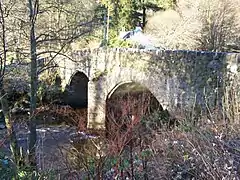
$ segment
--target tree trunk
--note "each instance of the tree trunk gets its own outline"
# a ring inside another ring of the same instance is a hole
[[[110,7],[107,7],[107,23],[106,36],[106,44],[108,44],[109,38],[109,30],[110,26],[109,28],[110,22]]]
[[[143,0],[143,4],[142,11],[143,9],[143,13],[142,17],[143,15],[142,20],[142,26],[143,30],[146,24],[146,6],[144,0]]]
[[[37,13],[33,7],[37,7],[36,6],[32,4],[32,0],[28,0],[29,4],[30,18],[30,42],[31,48],[30,46],[31,56],[31,72],[30,77],[31,75],[31,80],[30,87],[31,85],[30,104],[30,116],[28,125],[30,133],[29,136],[29,162],[32,167],[32,168],[36,169],[36,164],[37,166],[36,159],[36,137],[37,139],[36,130],[36,119],[35,114],[37,99],[37,95],[36,97],[37,91],[37,79],[38,81],[37,74],[37,63],[36,46],[35,29],[36,13]]]

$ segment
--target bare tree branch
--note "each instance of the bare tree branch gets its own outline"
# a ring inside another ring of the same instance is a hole
[[[67,41],[71,39],[76,39],[83,35],[84,34],[91,32],[91,29],[90,29],[86,32],[85,32],[78,34],[73,34],[73,35],[66,38],[56,37],[52,36],[51,33],[52,32],[54,32],[54,34],[57,34],[66,30],[70,28],[68,26],[64,26],[66,27],[63,27],[57,31],[50,31],[49,33],[45,33],[41,34],[37,37],[37,44],[48,42],[57,41]],[[93,21],[89,21],[91,22],[82,23],[72,28],[73,29],[77,29],[77,28],[86,26],[93,23]],[[42,39],[40,39],[40,37],[45,37]],[[39,39],[41,40],[38,40]]]
[[[61,55],[67,57],[69,59],[73,59],[65,54],[61,53],[61,52],[64,48],[64,47],[76,39],[77,38],[73,38],[71,39],[70,39],[66,42],[62,46],[58,51],[47,51],[36,54],[39,56],[39,55],[48,53],[48,54],[52,52],[52,53],[56,53],[55,54],[42,69],[38,70],[38,74],[39,74],[48,69],[49,69],[48,67],[54,60],[58,55]],[[87,32],[89,31],[85,32],[81,34],[78,35],[78,37],[79,37],[87,33],[89,33]]]
[[[1,38],[3,51],[3,57],[1,57],[1,61],[0,64],[1,62],[0,72],[1,80],[0,78],[1,82],[3,78],[1,77],[4,75],[6,64],[7,56],[6,52],[7,54],[6,43],[6,38],[5,29],[6,31],[5,25],[5,21],[3,7],[2,1],[0,1],[0,8],[1,24],[2,34]]]

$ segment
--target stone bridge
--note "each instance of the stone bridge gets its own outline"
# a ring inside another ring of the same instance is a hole
[[[129,83],[139,83],[150,91],[156,98],[162,106],[170,112],[174,112],[177,108],[182,108],[186,110],[191,110],[194,106],[199,105],[203,107],[207,104],[209,108],[221,105],[226,86],[234,76],[239,76],[240,62],[240,54],[236,53],[219,53],[196,51],[184,51],[180,50],[176,51],[162,50],[158,50],[150,51],[138,49],[110,49],[101,48],[93,49],[81,50],[73,53],[71,58],[59,58],[57,62],[60,68],[60,75],[62,79],[62,85],[75,95],[71,97],[71,101],[79,105],[87,105],[88,109],[88,128],[105,128],[105,121],[106,101],[114,91],[124,84]]]

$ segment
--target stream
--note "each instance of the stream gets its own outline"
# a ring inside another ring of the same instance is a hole
[[[65,125],[53,126],[37,126],[37,146],[36,150],[37,156],[37,165],[39,170],[42,171],[53,170],[59,172],[62,174],[68,170],[73,168],[72,164],[68,160],[69,151],[72,147],[70,139],[70,136],[77,133],[77,128]],[[17,137],[19,146],[22,147],[24,154],[26,153],[27,149],[28,141],[28,137],[29,133],[26,125],[20,124],[15,125],[15,130],[17,133]],[[9,141],[5,140],[3,145],[0,147],[6,154],[10,155]],[[6,129],[2,129],[4,130],[0,130],[0,139],[4,141],[6,134]]]

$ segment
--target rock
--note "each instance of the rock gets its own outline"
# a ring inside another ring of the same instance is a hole
[[[1,122],[0,126],[0,130],[3,129],[7,128],[6,127],[4,123],[3,125]]]

